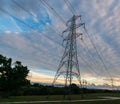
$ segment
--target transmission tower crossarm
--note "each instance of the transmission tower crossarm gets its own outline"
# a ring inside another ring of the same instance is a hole
[[[78,27],[84,26],[84,23],[80,23],[76,25],[75,24],[74,29],[80,28]],[[69,31],[71,31],[71,28],[73,28],[72,24],[71,26],[69,26],[65,31],[64,29],[63,33]]]
[[[81,87],[81,81],[80,70],[78,61],[77,50],[77,43],[76,41],[77,37],[78,37],[83,34],[81,33],[76,33],[76,29],[84,25],[84,23],[81,23],[81,22],[77,24],[76,22],[78,18],[81,18],[81,16],[77,16],[73,15],[73,16],[67,23],[68,27],[67,29],[63,31],[62,38],[63,36],[63,42],[65,42],[65,50],[62,57],[61,62],[60,60],[59,66],[54,79],[53,83],[55,83],[59,76],[62,75],[64,76],[65,80],[65,87],[68,87],[69,89],[69,95],[71,95],[71,86],[73,81],[73,77],[76,77]]]

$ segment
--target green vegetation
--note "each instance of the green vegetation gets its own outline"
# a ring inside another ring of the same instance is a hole
[[[63,97],[64,99],[63,95],[50,95],[52,96],[47,97],[49,96],[11,96],[11,97],[6,99],[0,98],[0,102],[12,102],[21,101],[19,102],[24,101],[49,101],[60,100],[64,101]],[[100,99],[107,96],[118,97],[120,97],[120,94],[118,93],[97,93],[95,94],[85,94],[84,96],[84,100],[87,99]],[[89,102],[91,101],[79,102],[70,102],[72,103],[68,102],[71,104],[120,104],[120,100],[109,100],[111,101],[107,100],[109,101],[95,101]],[[80,95],[72,95],[72,100],[79,100],[81,99]],[[64,103],[60,102],[60,103],[58,101],[57,104],[68,104],[69,103],[62,102]],[[48,104],[56,104],[56,103],[50,102],[52,103],[45,103]],[[40,104],[38,103],[31,103],[34,104]]]
[[[3,97],[9,97],[11,95],[15,94],[20,91],[21,87],[25,86],[30,84],[30,83],[26,78],[29,72],[29,71],[26,66],[23,66],[20,61],[13,62],[15,63],[13,65],[12,60],[11,58],[7,58],[1,55],[0,56],[0,95]]]
[[[27,68],[27,66],[23,66],[19,61],[14,62],[14,64],[12,64],[12,60],[11,58],[7,58],[1,55],[0,56],[0,104],[3,104],[3,102],[10,102],[10,104],[12,104],[12,102],[16,102],[33,101],[65,101],[65,99],[71,98],[70,102],[51,102],[45,104],[49,104],[88,104],[120,104],[120,100],[118,99],[113,99],[105,101],[93,101],[75,102],[71,102],[73,99],[74,100],[78,100],[95,99],[102,99],[102,98],[107,96],[110,97],[120,97],[120,96],[119,92],[112,91],[106,90],[100,90],[90,89],[82,88],[84,89],[79,88],[76,84],[71,84],[71,85],[67,87],[62,87],[46,86],[38,84],[39,83],[30,84],[30,81],[26,79],[27,75],[28,75],[29,71]],[[83,99],[81,98],[81,94],[82,92],[84,93],[84,97]],[[70,98],[69,96],[63,96],[71,93],[72,94]],[[34,104],[42,104],[40,103],[31,103]],[[70,87],[71,90],[68,90],[69,88]]]

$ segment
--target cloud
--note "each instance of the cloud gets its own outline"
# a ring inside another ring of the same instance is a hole
[[[113,4],[114,0],[109,0],[109,2],[105,0],[99,1],[101,0],[93,0],[93,2],[92,2],[94,6],[93,5],[94,9],[95,11],[96,9],[96,13],[101,17],[103,17],[107,15],[108,11],[112,4]]]
[[[30,80],[33,82],[42,83],[47,83],[51,84],[53,79],[55,78],[52,76],[42,74],[31,71],[28,78]]]
[[[18,60],[22,61],[22,62],[30,67],[34,67],[38,69],[41,68],[55,70],[57,70],[57,67],[60,60],[61,54],[57,54],[61,52],[60,47],[59,45],[55,45],[55,42],[50,39],[44,35],[47,35],[45,34],[41,34],[37,32],[23,33],[16,33],[11,32],[7,33],[3,33],[5,34],[0,36],[2,37],[0,39],[2,44],[4,44],[4,46],[0,49],[2,52],[6,47],[8,51],[4,53],[9,54],[10,50],[12,53],[12,57],[14,60]],[[55,50],[56,50],[56,52],[52,51]]]
[[[4,13],[0,12],[1,17],[0,34],[0,53],[12,58],[15,60],[20,60],[30,68],[33,73],[35,69],[41,70],[43,69],[56,71],[61,58],[64,51],[64,49],[61,44],[63,39],[60,36],[62,32],[67,28],[63,22],[55,15],[42,4],[36,0],[35,1],[31,0],[14,0],[18,3],[31,13],[31,15],[24,10],[19,7],[14,3],[10,0],[1,0],[0,3],[1,8],[6,10],[10,13],[24,22],[34,27],[35,28],[31,29],[13,18],[4,14]],[[77,38],[78,52],[78,56],[80,66],[81,74],[87,80],[93,76],[94,77],[92,81],[98,79],[97,76],[101,77],[101,79],[110,77],[106,71],[105,72],[104,66],[96,52],[95,47],[98,51],[102,58],[109,71],[113,77],[117,77],[119,72],[119,63],[120,63],[119,59],[120,47],[119,48],[120,43],[120,39],[119,35],[120,31],[119,27],[120,23],[120,11],[119,1],[109,0],[111,1],[103,0],[90,0],[92,1],[84,0],[69,0],[72,4],[76,11],[82,15],[82,21],[85,22],[87,29],[92,40],[91,42],[84,30],[77,31],[83,33],[83,41]],[[63,0],[58,1],[52,0],[51,1],[47,0],[48,4],[57,11],[58,14],[66,21],[68,21],[72,17],[72,13]],[[47,82],[52,79],[51,77],[42,75],[37,77],[42,77],[47,78],[46,81]],[[103,79],[100,83],[104,82]],[[6,24],[1,22],[7,22]],[[94,47],[92,43],[93,42],[95,46]],[[37,81],[37,78],[33,79]]]
[[[16,25],[21,29],[26,32],[26,31],[35,30],[35,29],[40,32],[41,32],[45,29],[46,25],[51,23],[51,20],[46,10],[41,4],[42,3],[38,2],[38,0],[33,2],[32,0],[27,0],[25,1],[21,0],[17,1],[13,0],[6,0],[6,2],[2,2],[2,0],[1,3],[3,3],[4,6],[1,6],[0,10],[2,13],[1,12],[1,17],[0,19],[3,21],[8,21],[3,19],[6,17],[8,20],[11,17],[14,21],[14,23],[12,22],[11,26],[13,29],[15,24]],[[12,31],[16,30],[15,28],[14,30],[7,28]],[[9,6],[8,4],[9,1]]]
[[[117,36],[118,32],[119,22],[119,12],[117,12],[119,7],[118,4],[118,0],[116,4],[116,2],[112,0],[108,3],[105,3],[104,0],[102,1],[96,1],[94,0],[90,3],[89,3],[85,1],[83,2],[86,13],[86,16],[88,13],[91,20],[94,20],[87,24],[87,28],[89,26],[91,26],[89,29],[93,31],[94,35],[93,33],[91,36],[93,40],[92,40],[97,48],[98,51],[102,57],[105,62],[106,62],[107,59],[107,63],[105,63],[108,68],[108,72],[109,70],[112,74],[112,71],[115,67],[110,67],[115,65],[114,64],[118,62],[119,52],[119,37]],[[91,41],[86,41],[88,39],[84,39],[87,43],[88,45],[88,49],[94,53],[93,57],[97,57],[97,60],[99,60],[98,56],[97,56],[94,48],[93,48],[91,43],[88,43]],[[93,5],[91,9],[90,7],[90,5]],[[86,57],[88,54],[90,53],[86,53]],[[98,64],[101,64],[100,60]],[[116,69],[118,68],[120,67],[116,66]],[[114,12],[115,8],[117,8],[116,11],[115,10]],[[104,67],[100,67],[99,71],[100,69]],[[91,10],[92,12],[92,13],[89,11]],[[96,8],[98,9],[93,9]],[[115,38],[114,36],[115,33]],[[86,38],[85,35],[84,37]],[[106,2],[108,2],[107,0]],[[102,6],[102,10],[101,8]],[[92,27],[92,29],[90,28]],[[94,61],[93,59],[92,61]]]

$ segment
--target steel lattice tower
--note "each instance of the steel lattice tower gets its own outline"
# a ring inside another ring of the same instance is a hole
[[[73,77],[76,77],[77,78],[80,85],[81,85],[81,79],[79,66],[77,54],[77,43],[76,41],[77,37],[81,36],[83,34],[81,33],[76,33],[76,29],[77,29],[85,24],[83,23],[78,23],[77,25],[76,21],[81,18],[81,16],[77,16],[73,15],[73,17],[69,20],[67,21],[66,26],[67,24],[67,29],[63,31],[62,35],[63,39],[63,43],[64,43],[65,50],[63,54],[62,58],[59,64],[58,69],[56,73],[55,77],[53,81],[53,83],[54,85],[56,81],[60,75],[63,75],[65,79],[65,87],[70,86],[71,86],[73,79]],[[71,93],[71,89],[69,89],[69,94]]]

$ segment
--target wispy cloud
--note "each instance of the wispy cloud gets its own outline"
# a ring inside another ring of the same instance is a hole
[[[28,13],[23,9],[19,7],[14,3],[10,0],[0,0],[0,8],[7,10],[10,13],[24,22],[34,27],[35,28],[30,28],[19,22],[7,14],[0,11],[0,22],[1,20],[0,29],[0,53],[9,57],[11,57],[15,60],[21,60],[24,64],[28,65],[31,70],[37,76],[34,80],[40,77],[48,78],[45,80],[47,82],[53,79],[47,75],[40,76],[35,73],[34,72],[35,69],[41,70],[43,69],[56,71],[60,60],[64,51],[64,49],[61,44],[62,44],[62,37],[59,36],[66,28],[65,24],[56,16],[42,4],[38,0],[32,1],[34,0],[14,0],[18,3],[35,16],[33,16]],[[120,31],[119,27],[120,25],[120,9],[119,0],[90,0],[92,1],[84,0],[70,0],[71,3],[75,10],[82,15],[82,21],[85,22],[87,28],[91,38],[98,51],[112,76],[116,78],[120,75],[118,75],[120,65],[119,57],[120,59],[120,39],[119,35]],[[95,50],[93,45],[84,30],[78,30],[83,33],[83,41],[77,38],[78,44],[78,52],[80,68],[82,77],[87,79],[93,76],[97,81],[97,77],[106,78],[106,80],[109,76],[105,70],[101,61]],[[47,0],[48,4],[50,4],[65,21],[69,20],[73,16],[70,10],[65,3],[64,0],[57,1],[55,0],[50,0],[52,1]]]

